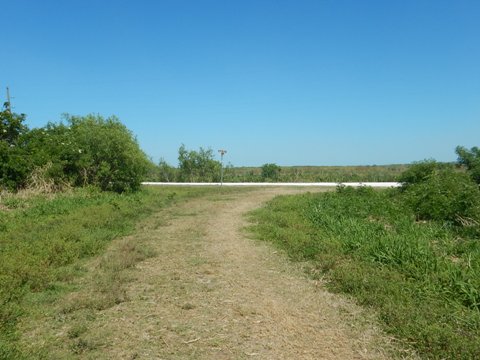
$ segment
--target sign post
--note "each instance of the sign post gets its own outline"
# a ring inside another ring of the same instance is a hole
[[[221,157],[221,186],[223,186],[223,171],[224,173],[223,164],[223,157],[227,152],[227,150],[221,149],[217,151],[220,153]]]

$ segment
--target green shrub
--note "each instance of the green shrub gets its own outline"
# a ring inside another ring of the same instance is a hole
[[[445,221],[460,224],[470,221],[476,221],[480,220],[480,191],[477,185],[473,182],[467,174],[455,172],[451,170],[436,170],[428,176],[423,181],[410,186],[407,190],[405,194],[407,201],[412,207],[418,219],[427,220]]]
[[[72,168],[66,168],[66,173],[73,172],[76,185],[92,184],[98,186],[103,190],[108,190],[118,192],[137,190],[140,186],[142,179],[146,172],[148,164],[148,159],[142,151],[132,133],[115,117],[105,119],[100,116],[88,115],[84,117],[67,116],[67,120],[70,126],[73,140],[71,144],[74,148],[69,150],[78,153],[69,164]]]
[[[177,177],[177,169],[170,165],[162,158],[159,162],[158,167],[158,181],[165,182],[175,182]]]
[[[32,167],[22,145],[22,137],[29,130],[24,124],[26,117],[24,114],[15,114],[6,108],[0,112],[0,189],[5,188],[12,190],[24,185],[29,172]]]
[[[438,170],[452,168],[453,166],[447,163],[440,163],[432,159],[412,163],[399,177],[397,181],[402,182],[405,188],[413,184],[417,184],[427,180],[434,172]]]
[[[50,123],[43,128],[32,130],[25,138],[26,149],[32,160],[34,167],[42,167],[50,163],[49,170],[47,175],[57,183],[68,182],[76,186],[94,185],[103,190],[119,192],[138,190],[150,163],[146,156],[141,150],[132,133],[115,117],[105,119],[99,115],[75,116],[66,115],[66,124],[61,123],[57,124]]]
[[[179,162],[178,171],[178,177],[180,181],[193,182],[212,182],[220,180],[220,172],[221,166],[220,162],[214,159],[213,150],[200,147],[199,151],[190,150],[186,149],[185,145],[182,145],[178,151],[178,158]],[[165,166],[163,166],[163,170],[165,170]]]
[[[261,166],[261,176],[263,180],[267,180],[274,181],[278,180],[281,171],[281,167],[273,163],[268,163]]]
[[[467,170],[473,179],[476,183],[480,184],[480,148],[476,147],[473,147],[469,150],[463,147],[459,146],[455,149],[458,156],[458,163],[462,165],[466,166]]]

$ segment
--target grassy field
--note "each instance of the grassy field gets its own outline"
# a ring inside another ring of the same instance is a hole
[[[383,182],[396,181],[398,177],[409,165],[385,165],[379,166],[373,165],[371,166],[300,166],[282,167],[277,181],[282,182],[354,182],[358,181],[369,182]],[[238,167],[234,168],[226,168],[224,180],[227,182],[248,182],[263,181],[261,174],[261,168],[257,167]]]
[[[24,354],[18,344],[19,337],[18,326],[20,321],[24,323],[46,304],[53,303],[70,292],[78,289],[78,279],[85,275],[85,264],[89,259],[100,255],[95,276],[98,295],[87,298],[80,306],[102,309],[123,301],[122,282],[127,280],[121,275],[123,270],[152,255],[151,250],[138,243],[131,243],[126,239],[118,242],[109,252],[104,253],[113,240],[121,238],[134,230],[138,222],[153,212],[190,198],[228,189],[145,188],[136,193],[123,195],[102,192],[92,189],[77,189],[70,192],[44,196],[2,194],[0,201],[0,359],[31,358],[29,354]],[[83,329],[72,329],[72,337]]]
[[[348,294],[360,304],[375,311],[389,333],[427,358],[443,359],[447,358],[464,359],[480,358],[480,248],[478,227],[457,227],[443,223],[418,221],[396,191],[374,191],[370,189],[345,189],[336,192],[295,196],[284,196],[275,199],[264,208],[253,212],[252,217],[256,224],[251,227],[258,238],[272,242],[286,251],[292,259],[307,262],[310,275],[323,279],[331,290]]]

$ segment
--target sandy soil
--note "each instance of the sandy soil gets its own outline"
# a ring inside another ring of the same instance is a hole
[[[157,256],[139,263],[134,271],[135,280],[128,284],[128,301],[101,312],[88,331],[90,337],[101,339],[102,345],[87,356],[90,358],[129,359],[389,359],[389,339],[383,335],[364,311],[343,297],[327,292],[321,282],[309,280],[299,265],[292,264],[272,247],[249,238],[244,228],[247,224],[244,214],[278,194],[303,191],[299,189],[261,189],[250,192],[197,199],[170,210],[168,216],[154,216],[146,226],[135,235],[144,238],[156,250]]]

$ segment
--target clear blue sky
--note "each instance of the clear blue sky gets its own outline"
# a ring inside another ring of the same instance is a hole
[[[201,146],[228,150],[225,160],[237,166],[259,165],[269,162],[285,165],[329,165],[405,163],[426,158],[448,161],[455,160],[454,147],[458,145],[480,146],[480,1],[452,0],[349,0],[246,0],[70,1],[0,0],[2,23],[0,50],[0,94],[3,101],[6,86],[10,86],[16,112],[27,113],[29,127],[43,126],[49,121],[60,122],[62,113],[116,115],[135,133],[143,150],[156,161],[161,157],[176,166],[178,147],[183,143],[192,150]]]

